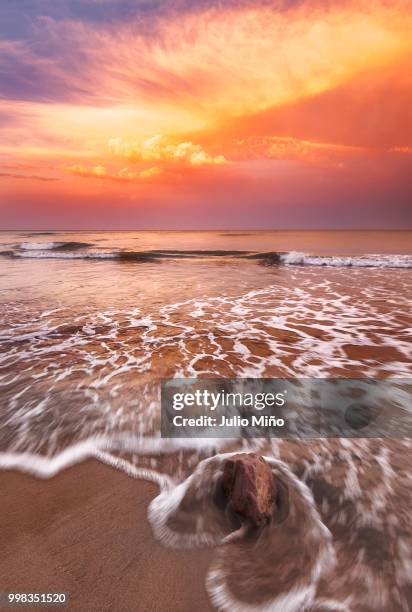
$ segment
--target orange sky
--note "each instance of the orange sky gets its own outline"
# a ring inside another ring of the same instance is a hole
[[[0,9],[4,32],[0,32],[0,210],[3,229],[86,228],[105,229],[243,227],[399,227],[411,225],[412,85],[412,15],[407,2],[264,2],[236,1],[162,2],[148,10],[144,3],[108,0],[73,0],[50,4],[33,0],[27,12],[21,5],[5,3]]]

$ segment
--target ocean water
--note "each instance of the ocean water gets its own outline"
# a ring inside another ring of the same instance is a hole
[[[219,477],[225,453],[244,449],[266,454],[278,479],[288,482],[293,510],[281,528],[283,540],[275,523],[263,539],[217,548],[206,586],[216,607],[229,610],[408,610],[411,601],[412,535],[408,518],[412,500],[409,470],[411,447],[408,439],[343,439],[306,441],[258,440],[168,440],[160,438],[160,379],[174,377],[331,377],[406,378],[411,376],[412,232],[249,232],[1,232],[0,236],[0,468],[21,469],[45,478],[91,455],[134,476],[152,479],[160,485],[160,492],[148,512],[156,536],[169,547],[217,545],[229,528],[216,514],[210,489]],[[192,520],[187,521],[187,506],[192,508]]]

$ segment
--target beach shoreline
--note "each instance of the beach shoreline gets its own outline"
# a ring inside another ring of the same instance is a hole
[[[2,492],[2,519],[0,530],[2,549],[0,564],[0,583],[2,592],[65,593],[69,595],[67,607],[79,611],[139,610],[165,612],[171,609],[182,612],[196,610],[200,612],[212,610],[205,588],[205,576],[213,553],[211,549],[180,551],[165,548],[154,539],[147,517],[147,506],[157,494],[157,487],[152,483],[133,479],[118,471],[95,460],[88,461],[67,469],[50,479],[42,480],[17,472],[0,472],[0,485]]]

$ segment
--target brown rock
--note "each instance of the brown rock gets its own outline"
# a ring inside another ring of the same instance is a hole
[[[252,453],[240,453],[233,456],[225,462],[222,481],[222,487],[227,499],[227,509],[239,515],[243,522],[247,521],[251,527],[259,528],[269,522],[275,509],[277,490],[276,483],[270,467],[263,457]]]

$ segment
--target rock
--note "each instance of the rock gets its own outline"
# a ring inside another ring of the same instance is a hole
[[[226,460],[223,471],[222,487],[227,499],[227,509],[237,514],[243,522],[247,522],[251,527],[260,528],[270,521],[275,510],[277,491],[276,483],[270,467],[263,457],[252,453],[239,453]]]

